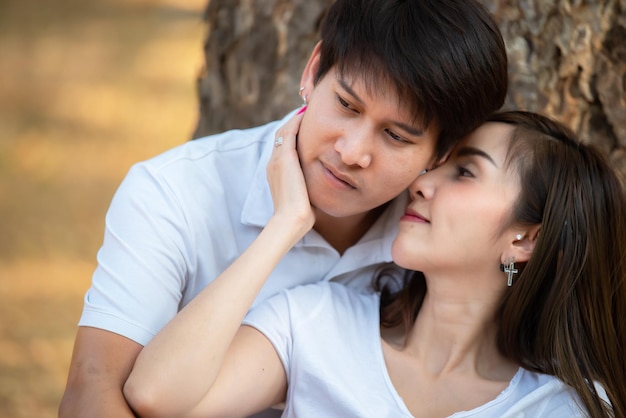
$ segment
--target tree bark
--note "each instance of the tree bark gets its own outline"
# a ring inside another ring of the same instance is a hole
[[[320,21],[332,0],[209,0],[205,14],[208,30],[205,46],[205,69],[198,81],[200,104],[200,119],[194,137],[234,128],[243,128],[262,124],[281,117],[302,103],[298,93],[301,74],[309,56],[319,38],[318,30]]]
[[[610,157],[615,167],[626,176],[626,0],[480,0],[494,15],[503,34],[509,56],[509,91],[504,108],[538,111],[554,117],[574,130],[586,142],[595,144]],[[198,81],[201,112],[194,138],[228,129],[254,126],[279,118],[301,104],[298,91],[301,72],[319,36],[319,24],[332,0],[209,0],[205,15],[208,30],[205,45],[205,69]]]
[[[626,0],[569,0],[555,1],[533,0],[484,0],[483,2],[496,17],[506,42],[509,59],[509,91],[505,107],[524,109],[541,112],[553,117],[570,127],[586,142],[594,144],[611,157],[613,165],[626,175]]]

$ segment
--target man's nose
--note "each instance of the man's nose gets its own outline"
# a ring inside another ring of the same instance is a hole
[[[336,151],[340,154],[343,162],[347,165],[351,166],[356,165],[362,168],[367,168],[372,164],[374,148],[372,135],[361,131],[354,132],[346,133],[336,141],[335,146]]]

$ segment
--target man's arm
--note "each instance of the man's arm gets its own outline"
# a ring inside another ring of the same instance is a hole
[[[143,347],[139,344],[118,334],[95,328],[87,327],[79,327],[75,342],[66,389],[60,404],[59,413],[59,418],[83,418],[111,417],[122,418],[135,416],[125,400],[122,390],[124,383],[130,372],[137,356]]]

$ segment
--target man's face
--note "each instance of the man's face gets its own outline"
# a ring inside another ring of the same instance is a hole
[[[368,88],[359,78],[348,75],[341,76],[334,70],[330,70],[317,84],[308,96],[308,106],[303,119],[298,137],[298,150],[311,201],[314,207],[333,217],[345,217],[363,214],[389,201],[404,191],[423,169],[432,164],[438,132],[434,122],[427,128],[417,125],[408,109],[403,108],[394,88],[389,85],[378,85],[375,92]]]

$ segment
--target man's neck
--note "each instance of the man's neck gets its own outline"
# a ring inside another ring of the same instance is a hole
[[[337,218],[316,210],[316,221],[314,228],[326,241],[342,255],[350,247],[356,244],[368,231],[387,207],[386,204],[365,213],[346,217]]]

